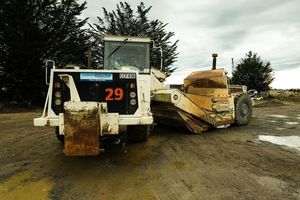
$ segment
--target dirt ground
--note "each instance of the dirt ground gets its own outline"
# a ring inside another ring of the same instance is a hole
[[[258,107],[254,109],[254,116],[249,126],[212,130],[203,134],[194,135],[183,130],[179,130],[158,126],[154,129],[148,143],[128,144],[125,150],[118,148],[108,150],[99,156],[89,157],[66,157],[62,151],[62,146],[56,138],[53,128],[33,127],[32,118],[40,116],[40,111],[0,114],[0,199],[110,199],[218,199],[300,199],[300,151],[257,140],[258,135],[300,135],[300,103],[293,102],[284,106],[266,107]],[[267,115],[285,115],[288,117],[282,118]],[[285,122],[299,122],[291,125]]]

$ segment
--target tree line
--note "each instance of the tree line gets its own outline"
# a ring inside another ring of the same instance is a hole
[[[98,23],[88,24],[88,18],[82,19],[81,14],[86,9],[87,3],[79,3],[75,0],[3,0],[0,6],[0,90],[0,102],[6,99],[28,104],[43,104],[46,88],[44,81],[44,70],[42,67],[46,59],[51,59],[55,61],[57,67],[63,67],[69,63],[76,64],[83,68],[87,67],[87,51],[90,44],[93,52],[92,62],[92,68],[101,68],[103,64],[103,43],[102,39],[104,35],[109,34],[113,35],[140,36],[147,36],[154,40],[156,44],[164,49],[163,66],[163,71],[170,75],[175,69],[172,65],[176,60],[178,54],[177,49],[178,40],[172,43],[171,39],[175,34],[166,30],[167,24],[157,19],[153,20],[148,19],[147,15],[152,7],[147,7],[141,2],[135,10],[126,2],[120,2],[117,6],[116,10],[108,11],[103,7],[103,13],[104,17],[98,17]],[[157,49],[152,49],[151,54],[155,59],[151,59],[151,66],[160,68],[160,56],[153,56],[159,53]]]
[[[157,19],[149,19],[148,14],[152,7],[148,7],[141,3],[134,8],[126,2],[121,2],[117,4],[115,10],[109,11],[103,7],[100,13],[104,17],[98,17],[98,22],[92,24],[88,23],[88,18],[82,19],[82,13],[87,7],[87,2],[79,3],[75,0],[2,0],[0,7],[0,101],[14,101],[28,105],[41,105],[44,101],[47,89],[45,83],[44,69],[42,68],[46,59],[50,59],[55,61],[57,67],[62,67],[70,63],[75,64],[83,68],[87,67],[88,48],[92,48],[92,68],[101,68],[103,65],[103,35],[147,36],[156,42],[156,46],[162,47],[163,51],[163,70],[169,77],[176,69],[172,64],[177,61],[178,52],[177,48],[178,40],[173,40],[175,33],[166,30],[167,24]],[[160,68],[160,54],[158,49],[151,48],[151,67]],[[237,83],[244,78],[236,72],[232,80]],[[248,76],[246,80],[253,80],[253,76]]]
[[[264,62],[258,54],[251,51],[247,52],[249,53],[246,53],[245,57],[241,59],[236,67],[232,73],[231,83],[233,84],[246,85],[248,89],[248,90],[253,89],[257,90],[258,92],[262,91],[266,91],[270,89],[270,85],[274,79],[274,75],[272,67],[270,62]]]

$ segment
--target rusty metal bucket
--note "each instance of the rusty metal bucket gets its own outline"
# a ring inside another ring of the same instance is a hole
[[[100,121],[98,113],[98,103],[94,102],[65,102],[64,125],[64,140],[65,138],[64,151],[65,155],[70,156],[75,156],[98,155],[99,153],[99,137]]]

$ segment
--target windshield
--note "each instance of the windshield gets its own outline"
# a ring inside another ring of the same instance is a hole
[[[133,42],[123,41],[119,42],[113,41],[107,41],[105,42],[104,65],[104,69],[125,70],[137,70],[142,73],[149,73],[150,71],[149,56],[149,43]]]

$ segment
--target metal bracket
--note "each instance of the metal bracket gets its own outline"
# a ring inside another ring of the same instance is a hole
[[[61,80],[63,80],[69,88],[70,90],[70,98],[71,98],[70,100],[74,102],[79,102],[81,101],[73,78],[71,75],[65,74],[60,74],[59,76]]]

